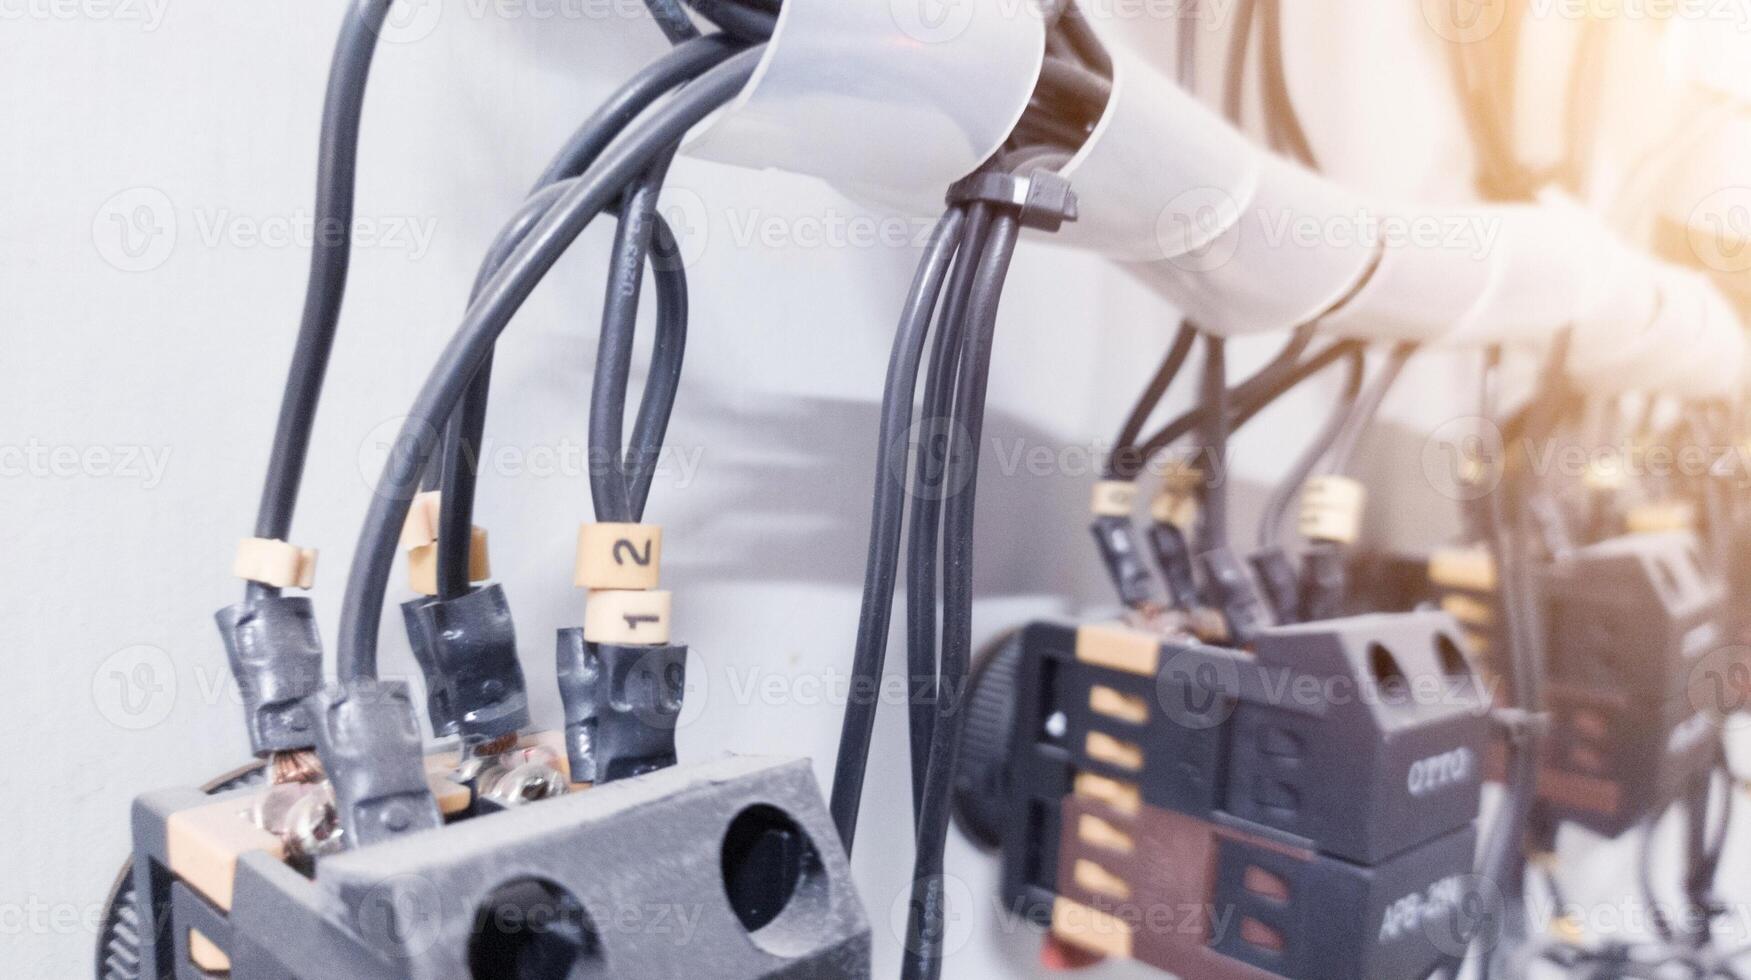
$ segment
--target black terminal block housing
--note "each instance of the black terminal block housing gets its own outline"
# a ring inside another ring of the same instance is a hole
[[[312,603],[308,598],[275,595],[255,598],[223,608],[214,616],[227,651],[230,667],[241,693],[252,750],[258,756],[307,749],[314,745],[315,732],[304,699],[321,687],[323,680],[323,652]]]
[[[212,798],[189,788],[148,793],[134,804],[132,887],[116,899],[127,929],[117,930],[106,947],[100,980],[528,980],[671,980],[680,976],[725,980],[869,980],[871,931],[808,761],[726,757],[484,815],[460,817],[405,846],[355,848],[321,858],[314,878],[276,857],[274,839],[249,821],[261,788],[228,789]]]
[[[1629,534],[1578,547],[1537,570],[1545,659],[1545,716],[1537,820],[1551,829],[1566,823],[1609,837],[1621,836],[1664,810],[1709,769],[1718,746],[1718,717],[1743,708],[1745,691],[1725,691],[1725,704],[1691,684],[1751,675],[1725,658],[1736,648],[1728,628],[1724,586],[1705,568],[1692,533]],[[1511,694],[1498,596],[1475,583],[1431,580],[1426,556],[1370,555],[1360,584],[1370,603],[1388,609],[1434,601],[1464,621],[1505,705]],[[1502,753],[1492,751],[1491,776],[1498,779]]]
[[[1465,949],[1467,900],[1489,725],[1486,699],[1455,623],[1442,613],[1421,611],[1262,629],[1252,653],[1110,626],[1030,625],[988,656],[978,669],[956,806],[962,831],[1001,853],[1003,904],[1070,943],[1143,962],[1182,976],[1418,980]]]
[[[681,645],[619,645],[587,642],[580,627],[558,631],[557,673],[565,717],[565,738],[572,781],[603,784],[676,764],[675,736],[684,692],[687,648]]]
[[[1540,780],[1540,806],[1549,820],[1571,822],[1607,836],[1618,836],[1665,809],[1711,766],[1719,741],[1718,721],[1707,698],[1692,697],[1701,660],[1730,646],[1724,610],[1725,588],[1706,571],[1693,536],[1683,532],[1624,536],[1582,547],[1553,563],[1543,577],[1547,636],[1546,705],[1551,717]]]

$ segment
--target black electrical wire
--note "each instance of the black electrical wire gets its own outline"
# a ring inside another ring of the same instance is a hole
[[[642,69],[607,98],[574,133],[534,184],[535,191],[560,180],[578,175],[636,118],[659,99],[743,49],[742,43],[727,35],[712,34],[678,45]]]
[[[1363,347],[1358,341],[1339,341],[1328,346],[1312,357],[1298,364],[1287,365],[1287,371],[1272,371],[1269,366],[1235,388],[1233,398],[1235,416],[1231,424],[1231,433],[1240,430],[1273,401],[1338,360]],[[1205,424],[1205,413],[1202,407],[1197,407],[1172,420],[1146,442],[1139,457],[1138,472],[1155,455],[1186,437]]]
[[[1243,126],[1245,91],[1246,67],[1253,40],[1253,27],[1258,0],[1235,0],[1232,32],[1230,38],[1223,93],[1224,115],[1237,127]]]
[[[562,197],[518,248],[467,313],[460,328],[439,357],[405,421],[368,510],[350,572],[343,607],[337,659],[341,678],[349,682],[376,676],[376,645],[387,582],[394,560],[398,533],[425,464],[434,450],[432,432],[454,412],[474,374],[517,309],[581,231],[693,126],[730,100],[748,83],[762,51],[754,47],[735,55],[679,91],[672,100],[635,121],[583,176],[568,183]]]
[[[1110,60],[1103,46],[1089,25],[1083,12],[1075,3],[1068,3],[1056,24],[1058,33],[1073,56],[1084,66],[1103,74],[1110,73]]]
[[[606,99],[574,133],[537,180],[534,191],[489,249],[471,291],[471,304],[513,250],[541,220],[558,196],[557,183],[582,173],[638,115],[662,97],[741,50],[739,43],[721,34],[685,41],[634,75]],[[483,439],[491,369],[490,356],[476,376],[449,427],[440,466],[441,508],[438,555],[439,595],[451,599],[468,591],[468,560],[480,447]],[[641,514],[656,464],[656,455],[672,409],[684,349],[688,311],[685,272],[679,262],[661,262],[655,270],[658,299],[657,325],[651,373],[635,427],[632,498]],[[658,254],[676,255],[672,232],[660,218],[653,218]]]
[[[1268,395],[1265,401],[1275,398],[1299,381],[1292,381],[1303,367],[1320,370],[1329,360],[1297,366],[1297,360],[1311,343],[1315,327],[1311,323],[1297,329],[1283,349],[1267,364],[1236,386],[1232,399],[1247,420],[1264,406],[1255,400]],[[1150,460],[1196,428],[1205,424],[1204,408],[1199,406],[1171,421],[1144,442],[1136,453],[1114,461],[1114,479],[1133,480],[1142,473]],[[1238,429],[1245,420],[1237,420],[1232,426]],[[1332,354],[1330,348],[1324,354]]]
[[[1676,937],[1675,932],[1660,906],[1653,886],[1652,859],[1659,816],[1645,817],[1640,828],[1637,852],[1637,884],[1650,911],[1650,917],[1656,933],[1663,941],[1672,942]]]
[[[939,628],[937,602],[940,511],[944,495],[952,492],[948,442],[952,437],[954,384],[963,345],[966,317],[991,219],[989,206],[977,203],[969,209],[965,235],[950,277],[932,345],[919,424],[919,451],[912,479],[912,508],[907,530],[906,594],[909,710],[909,726],[915,823],[922,818],[926,773],[936,717],[939,667],[936,640]]]
[[[1202,427],[1207,459],[1203,499],[1204,518],[1200,526],[1200,551],[1207,553],[1226,548],[1228,543],[1228,477],[1227,470],[1228,448],[1231,421],[1229,413],[1230,394],[1227,383],[1226,338],[1210,332],[1204,336],[1205,354],[1200,387],[1200,397],[1204,418]]]
[[[657,199],[673,156],[673,150],[661,157],[623,200],[614,241],[595,367],[589,418],[588,453],[591,493],[598,522],[635,523],[642,515],[634,514],[623,449],[625,404],[634,346],[638,305],[647,258],[652,240]]]
[[[918,375],[930,326],[948,270],[959,245],[966,215],[960,208],[951,208],[938,222],[907,297],[898,326],[887,371],[878,438],[870,539],[851,675],[851,694],[843,719],[829,807],[838,835],[848,855],[853,845],[877,706],[876,689],[882,676],[893,600],[907,485],[904,460],[906,435],[912,420]]]
[[[449,418],[437,468],[445,474],[454,474],[451,484],[438,500],[436,591],[439,597],[446,600],[459,598],[469,592],[472,581],[473,519],[475,489],[484,443],[477,434],[484,431],[486,413],[489,402],[493,357],[490,351],[475,373],[464,395],[460,409]]]
[[[749,43],[760,44],[771,38],[776,27],[777,17],[775,8],[764,5],[751,5],[729,0],[688,0],[689,6],[729,35]]]
[[[1365,358],[1360,347],[1350,350],[1343,360],[1347,368],[1343,387],[1327,419],[1282,480],[1274,487],[1265,507],[1256,538],[1261,549],[1276,547],[1288,518],[1288,513],[1296,496],[1328,454],[1347,423],[1360,393],[1364,372]]]
[[[1200,11],[1196,0],[1183,0],[1177,11],[1176,38],[1177,42],[1176,75],[1179,85],[1188,92],[1195,93],[1198,73],[1197,57],[1198,51],[1196,26]]]
[[[1282,0],[1262,0],[1261,30],[1264,36],[1262,44],[1265,110],[1273,142],[1311,170],[1319,170],[1319,163],[1293,104],[1293,99],[1288,87],[1284,63],[1285,40],[1281,26]]]
[[[671,44],[678,45],[700,36],[700,32],[687,13],[680,0],[644,0],[644,5],[651,14],[658,27]]]
[[[1106,104],[1111,95],[1111,82],[1088,68],[1063,58],[1048,56],[1043,62],[1039,81],[1042,88],[1049,92],[1060,95],[1082,108],[1091,108],[1097,111]]]
[[[1104,478],[1110,480],[1117,479],[1121,460],[1132,458],[1139,450],[1136,442],[1147,422],[1183,368],[1197,339],[1197,330],[1189,321],[1181,325],[1161,365],[1134,406],[1115,441],[1114,449],[1105,466]]]
[[[1355,457],[1362,437],[1372,425],[1385,399],[1402,374],[1406,365],[1419,347],[1413,343],[1400,343],[1393,348],[1379,373],[1356,402],[1354,408],[1332,449],[1332,473],[1343,475],[1351,473]]]
[[[491,378],[492,358],[490,352],[471,380],[460,407],[448,420],[442,451],[435,465],[427,466],[427,473],[438,472],[441,477],[437,485],[448,490],[440,499],[436,577],[439,596],[449,600],[465,594],[470,586],[470,559],[474,499]],[[519,242],[539,223],[562,189],[551,184],[528,199],[496,237],[475,277],[470,296],[470,305]]]
[[[323,233],[315,237],[302,317],[278,418],[255,527],[255,537],[285,541],[289,536],[317,408],[341,310],[350,259],[359,137],[367,82],[378,39],[393,0],[359,0],[349,5],[333,58],[324,105],[318,168],[315,220]],[[275,594],[278,590],[253,582],[247,591],[250,598]]]
[[[919,828],[902,972],[902,980],[933,980],[941,976],[943,927],[946,917],[944,854],[950,819],[951,784],[960,749],[966,681],[971,661],[973,546],[977,474],[994,333],[1003,286],[1019,235],[1019,220],[1011,214],[997,215],[981,258],[968,313],[969,322],[957,373],[952,434],[955,447],[950,459],[954,491],[947,501],[943,517],[943,611],[941,684]]]
[[[1544,712],[1542,618],[1531,582],[1531,560],[1526,511],[1520,504],[1523,493],[1518,470],[1505,460],[1502,484],[1484,499],[1490,549],[1497,572],[1497,589],[1509,668],[1513,737],[1507,740],[1506,795],[1480,856],[1481,874],[1501,887],[1511,909],[1520,909],[1524,886],[1525,850],[1522,835],[1530,821],[1535,802],[1542,739],[1536,721]],[[1551,395],[1538,401],[1526,424],[1528,435],[1540,434],[1562,417],[1567,400],[1563,381],[1570,335],[1566,330],[1553,345],[1543,372],[1541,389]],[[1485,373],[1485,418],[1497,417],[1493,383],[1499,370],[1500,349],[1493,349]],[[1479,976],[1485,980],[1493,973],[1493,957],[1487,950],[1479,962]]]
[[[447,487],[440,501],[437,579],[441,598],[456,598],[469,590],[468,558],[479,458],[492,362],[490,354],[466,391],[462,405],[450,420],[440,465],[427,470],[442,469]],[[636,512],[641,514],[654,472],[654,466],[673,406],[684,351],[688,311],[685,272],[679,263],[660,262],[654,270],[657,288],[657,325],[651,371],[635,425],[632,455],[638,457],[631,488]],[[510,254],[546,214],[564,187],[551,183],[530,197],[499,233],[481,267],[471,293],[471,304]],[[659,216],[653,216],[655,245],[659,255],[673,255],[677,247],[671,230]]]
[[[686,348],[689,307],[687,284],[678,242],[668,223],[658,214],[653,220],[652,264],[657,292],[658,319],[652,354],[639,411],[635,419],[628,459],[630,498],[635,519],[641,520],[655,475],[662,446],[676,400]]]

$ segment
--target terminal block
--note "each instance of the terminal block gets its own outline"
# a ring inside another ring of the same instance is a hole
[[[387,843],[323,856],[311,867],[287,862],[284,842],[250,820],[263,787],[248,787],[210,796],[191,789],[149,793],[134,804],[134,898],[139,947],[115,954],[136,963],[138,980],[335,980],[533,980],[543,978],[640,980],[692,976],[745,980],[809,977],[824,980],[861,980],[870,976],[870,928],[807,762],[727,757],[481,815],[442,792],[448,823]],[[435,774],[455,764],[453,759],[432,759],[426,768]]]
[[[1059,940],[1095,954],[1131,959],[1186,977],[1414,980],[1462,951],[1488,725],[1487,704],[1454,621],[1439,612],[1371,616],[1260,630],[1249,652],[1115,626],[1029,625],[980,663],[968,712],[964,764],[955,799],[960,826],[978,842],[1001,852],[1004,905],[1049,928]]]
[[[1615,838],[1663,811],[1708,770],[1718,746],[1719,711],[1692,688],[1704,659],[1731,650],[1723,586],[1703,567],[1694,536],[1687,532],[1629,534],[1573,549],[1537,572],[1544,632],[1545,707],[1550,721],[1543,741],[1538,793],[1539,818],[1546,827],[1569,823]],[[1427,564],[1432,598],[1467,626],[1484,671],[1504,700],[1510,693],[1494,562],[1483,549],[1449,549],[1437,553]],[[1737,672],[1724,662],[1718,671],[1724,681]],[[1500,751],[1492,753],[1491,774],[1500,769]],[[1721,708],[1734,709],[1737,695],[1730,693]]]
[[[1728,647],[1724,586],[1705,571],[1693,536],[1683,532],[1630,535],[1583,547],[1554,563],[1544,575],[1545,625],[1547,630],[1546,701],[1552,719],[1539,782],[1540,806],[1551,820],[1571,822],[1607,836],[1618,836],[1665,809],[1709,770],[1718,747],[1718,721],[1707,702],[1692,696],[1691,684],[1702,659]]]

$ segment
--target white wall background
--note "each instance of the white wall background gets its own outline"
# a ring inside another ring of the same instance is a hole
[[[228,571],[235,540],[249,532],[303,288],[321,93],[341,0],[0,0],[0,443],[12,463],[0,477],[0,738],[14,750],[0,803],[0,940],[10,976],[88,976],[97,908],[127,848],[128,801],[144,789],[198,782],[246,758],[238,710],[211,614],[239,593]],[[666,525],[679,637],[695,649],[684,755],[731,751],[811,755],[826,783],[842,709],[829,692],[848,667],[866,528],[878,394],[893,323],[918,250],[866,239],[919,228],[871,214],[815,182],[681,161],[671,181],[686,218],[694,312],[685,386],[671,435],[677,454],[653,496],[650,518]],[[460,312],[479,254],[551,152],[614,84],[664,50],[654,28],[572,0],[427,0],[380,51],[368,103],[359,192],[360,242],[294,539],[324,549],[316,599],[330,638],[350,552],[384,442]],[[1082,455],[1108,439],[1175,327],[1174,312],[1121,272],[1089,258],[1030,243],[1020,253],[1004,306],[982,491],[977,626],[986,638],[1027,617],[1105,606],[1108,595],[1083,528],[1088,477]],[[582,616],[569,581],[574,530],[589,510],[580,450],[609,226],[592,228],[536,295],[502,344],[479,517],[517,614],[538,718],[557,721],[549,637]],[[1335,172],[1388,195],[1459,193],[1466,160],[1432,43],[1412,3],[1398,20],[1359,0],[1303,26],[1291,70],[1319,82],[1303,106]],[[878,976],[893,973],[909,862],[902,706],[883,713],[855,869],[876,931]],[[990,915],[994,865],[955,842],[949,859],[971,902],[957,907],[951,977],[1030,976],[1038,940]],[[1316,390],[1275,412],[1236,448],[1241,480],[1262,481],[1324,408]],[[1422,364],[1388,411],[1424,427],[1464,410],[1459,364]],[[384,673],[416,674],[394,618],[385,626]],[[1171,51],[1167,26],[1142,19],[1125,27],[1149,51]],[[1020,450],[1048,451],[1055,473],[1004,464]],[[1267,357],[1275,339],[1243,344],[1241,362]],[[1107,966],[1092,977],[1146,976],[1134,966]],[[1446,523],[1417,517],[1425,536]]]

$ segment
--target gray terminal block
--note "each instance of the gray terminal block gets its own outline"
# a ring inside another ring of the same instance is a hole
[[[272,596],[235,604],[221,610],[214,616],[227,650],[230,667],[241,692],[252,749],[258,755],[310,748],[315,736],[304,699],[321,686],[323,652],[311,601],[303,597]]]
[[[870,928],[808,762],[727,756],[704,764],[669,769],[321,859],[313,881],[266,854],[245,854],[237,863],[234,901],[224,929],[233,980],[514,980],[542,978],[641,980],[706,977],[716,980],[861,980],[870,976]]]
[[[307,700],[316,729],[318,754],[335,793],[337,811],[347,848],[361,848],[415,831],[440,826],[441,815],[426,778],[420,733],[408,686],[402,682],[362,681],[325,688]]]
[[[590,643],[584,639],[582,629],[559,630],[557,645],[557,673],[565,715],[565,734],[572,780],[602,784],[675,764],[675,736],[685,685],[686,647],[678,645],[623,645]]]

